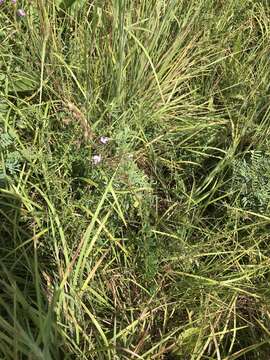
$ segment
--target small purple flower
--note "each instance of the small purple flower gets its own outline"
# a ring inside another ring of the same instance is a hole
[[[107,144],[110,140],[109,138],[105,136],[101,136],[100,138],[100,142],[103,144]]]
[[[101,156],[102,155],[94,155],[92,158],[94,165],[96,165],[100,163],[102,159]]]
[[[4,3],[5,0],[0,0],[0,5]]]
[[[16,4],[17,0],[11,0],[12,5],[13,4]]]
[[[18,9],[17,14],[19,17],[23,17],[27,15],[26,14],[24,10],[22,9]]]

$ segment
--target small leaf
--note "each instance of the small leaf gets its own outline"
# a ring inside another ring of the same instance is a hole
[[[200,332],[200,328],[196,327],[193,327],[189,328],[184,331],[180,334],[179,339],[180,342],[184,342],[192,337],[196,335]]]
[[[86,0],[62,0],[59,5],[60,9],[64,10],[64,11],[69,9],[71,7],[76,4],[77,5],[82,6],[85,1]]]
[[[0,135],[0,147],[4,149],[8,147],[13,143],[13,139],[11,137],[8,133],[4,133]]]
[[[22,73],[18,74],[14,74],[11,80],[12,87],[8,90],[10,91],[21,92],[30,91],[34,91],[38,88],[39,84],[37,80],[33,77],[31,77],[27,74],[25,73]]]
[[[9,110],[9,105],[6,103],[1,101],[0,104],[0,116],[5,117],[7,114]]]

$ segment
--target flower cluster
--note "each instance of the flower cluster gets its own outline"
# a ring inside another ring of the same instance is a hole
[[[94,165],[98,165],[102,160],[102,158],[100,154],[97,154],[93,156],[92,159]],[[99,140],[101,144],[106,145],[110,140],[111,139],[105,136],[101,136]]]
[[[20,17],[24,17],[26,16],[26,12],[24,11],[25,10],[21,8],[17,10],[17,15]],[[10,0],[10,2],[14,5],[16,5],[17,4],[17,0]],[[1,6],[4,2],[5,4],[5,0],[0,0],[0,4]]]

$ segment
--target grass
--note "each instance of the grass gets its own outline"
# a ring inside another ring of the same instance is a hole
[[[135,359],[200,360],[267,359],[270,353],[269,232],[270,215],[269,90],[270,79],[269,64],[270,12],[268,0],[188,0],[37,1],[33,2],[18,0],[16,6],[6,2],[0,5],[0,269],[0,359],[12,359]],[[26,17],[18,17],[17,8],[25,9]],[[106,145],[100,142],[101,135],[110,138]],[[98,165],[92,161],[95,155],[102,156]]]

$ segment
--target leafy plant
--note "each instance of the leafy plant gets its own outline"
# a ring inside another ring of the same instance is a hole
[[[135,0],[92,1],[80,0],[30,1],[18,0],[15,6],[6,0],[0,2],[0,148],[1,152],[0,189],[0,357],[6,360],[55,359],[109,360],[158,359],[196,360],[209,359],[266,359],[269,355],[269,210],[269,157],[267,144],[269,136],[269,52],[270,16],[268,0],[157,0]],[[18,17],[15,10],[25,5],[25,17]],[[252,215],[252,221],[242,221],[244,215]],[[2,186],[8,177],[10,186]]]
[[[16,150],[16,144],[15,140],[11,137],[9,133],[5,132],[1,132],[0,135],[0,151],[1,157],[0,172],[0,176],[2,184],[3,184],[6,178],[6,175],[13,175],[18,174],[18,173],[20,169],[20,164],[22,160],[21,154],[20,154],[18,150]]]
[[[268,212],[270,203],[270,154],[256,150],[252,150],[241,160],[235,160],[233,164],[233,188],[239,198],[240,204],[243,208],[256,212],[258,211],[263,213]]]

